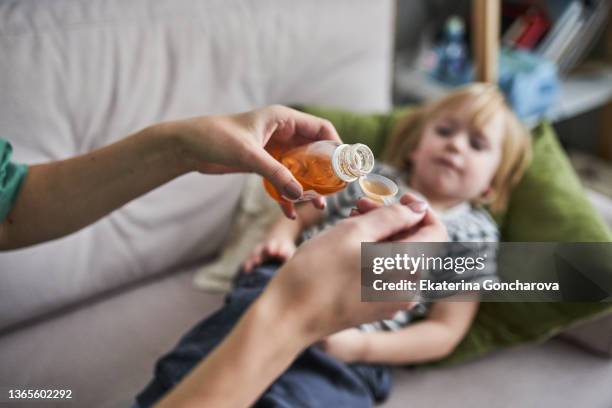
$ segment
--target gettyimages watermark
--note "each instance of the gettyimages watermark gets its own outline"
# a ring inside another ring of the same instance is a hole
[[[446,242],[442,243],[361,243],[362,301],[450,301],[473,300],[477,297],[480,301],[497,302],[581,302],[612,302],[612,243],[507,242],[501,243],[473,242]]]

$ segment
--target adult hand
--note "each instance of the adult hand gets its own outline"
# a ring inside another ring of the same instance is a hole
[[[370,200],[359,200],[357,204],[361,215],[346,219],[302,245],[271,281],[262,297],[285,310],[291,310],[298,315],[291,318],[295,321],[303,323],[303,335],[312,342],[337,331],[363,323],[389,318],[398,310],[411,306],[412,302],[361,302],[361,271],[361,242],[403,241],[408,242],[430,242],[447,240],[447,234],[444,226],[422,201],[408,195],[398,204],[377,208]]]
[[[234,115],[202,117],[153,125],[110,145],[70,159],[30,166],[7,222],[0,223],[0,250],[18,248],[58,238],[83,228],[136,198],[184,174],[195,170],[206,173],[256,172],[267,178],[280,191],[289,198],[299,198],[303,190],[291,173],[265,150],[264,146],[289,148],[322,139],[340,140],[330,122],[281,106],[272,106],[254,111]],[[282,204],[283,212],[292,219],[296,214],[291,202],[287,201]],[[313,201],[315,207],[324,208],[324,200],[320,198]]]
[[[206,116],[156,125],[161,131],[179,135],[184,149],[182,153],[190,162],[193,169],[205,173],[255,172],[268,179],[280,193],[289,199],[298,199],[303,194],[303,189],[288,169],[283,166],[271,155],[270,151],[286,150],[319,140],[330,140],[341,141],[333,125],[329,121],[279,105],[275,105],[251,111],[232,115]],[[280,204],[285,215],[292,218],[295,214],[294,204],[288,201]],[[324,205],[323,197],[312,200],[315,207],[322,209]]]
[[[424,212],[424,217],[420,223],[389,238],[389,241],[395,241],[399,242],[403,241],[412,242],[443,242],[448,240],[446,228],[426,202],[415,195],[410,193],[405,193],[400,198],[400,203],[410,208],[416,212]],[[366,198],[360,198],[356,204],[356,208],[351,212],[351,216],[357,216],[366,213],[382,206],[382,205]]]

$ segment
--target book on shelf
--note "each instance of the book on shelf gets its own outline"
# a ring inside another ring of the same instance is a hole
[[[552,23],[552,27],[535,50],[538,54],[556,64],[561,74],[567,73],[583,60],[593,46],[606,24],[612,4],[611,0],[548,0],[547,5],[547,13]]]
[[[583,17],[584,6],[581,0],[571,0],[562,10],[560,15],[554,22],[551,30],[546,36],[536,51],[539,55],[558,64],[558,59],[563,52],[563,49],[570,43],[572,38],[576,35],[581,25],[584,24]]]
[[[608,0],[593,1],[587,11],[583,28],[568,46],[558,62],[559,68],[562,73],[566,73],[579,64],[593,48],[597,39],[601,34],[606,26],[612,6],[612,2]]]
[[[502,43],[505,47],[528,50],[533,48],[540,40],[550,27],[550,22],[545,12],[538,7],[530,6],[517,14],[502,38]],[[511,17],[518,12],[516,7],[514,8],[505,8],[504,13],[506,17]]]

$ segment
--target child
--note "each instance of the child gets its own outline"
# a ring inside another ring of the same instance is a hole
[[[378,166],[375,171],[397,181],[401,193],[413,189],[425,197],[431,207],[446,224],[450,241],[496,242],[499,236],[495,224],[481,206],[485,204],[495,211],[502,210],[506,205],[511,188],[518,182],[529,160],[529,135],[506,105],[502,95],[494,86],[474,83],[412,113],[399,123],[391,137],[385,157],[389,166]],[[451,353],[466,333],[477,311],[478,301],[451,302],[422,303],[410,310],[399,312],[391,319],[336,333],[306,350],[264,394],[255,406],[370,406],[372,402],[384,400],[389,393],[391,381],[388,365],[405,365],[440,359]],[[157,362],[155,378],[138,398],[141,407],[147,406],[162,395],[218,344],[278,268],[278,263],[261,263],[270,259],[282,262],[290,257],[296,249],[295,242],[301,234],[305,240],[321,230],[350,215],[356,199],[361,196],[357,182],[327,200],[328,206],[325,216],[310,206],[299,206],[297,222],[282,218],[274,224],[264,242],[256,247],[244,266],[244,273],[239,274],[235,288],[220,311],[203,321],[182,339],[176,349]]]

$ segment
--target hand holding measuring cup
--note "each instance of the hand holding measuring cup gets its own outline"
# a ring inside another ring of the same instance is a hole
[[[403,241],[408,239],[412,242],[443,242],[448,241],[448,236],[447,231],[444,225],[429,206],[427,202],[420,199],[417,195],[410,193],[405,193],[400,198],[399,203],[406,206],[416,213],[426,213],[420,223],[407,230],[401,232],[388,239],[388,241]],[[358,216],[369,212],[383,205],[380,203],[364,197],[356,201],[356,208],[351,211],[350,216]]]

